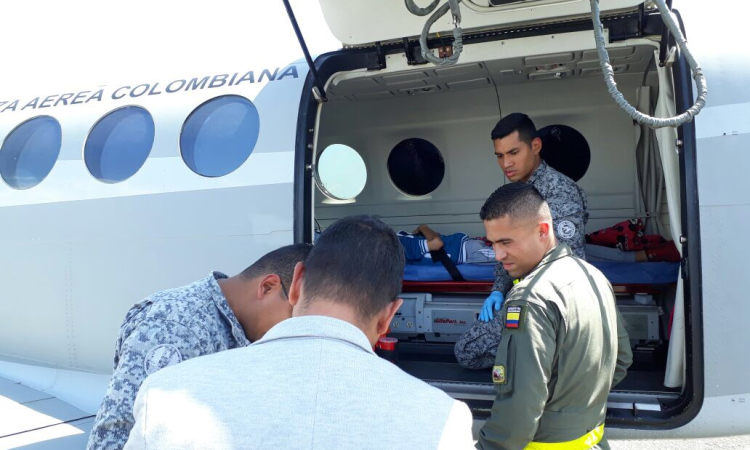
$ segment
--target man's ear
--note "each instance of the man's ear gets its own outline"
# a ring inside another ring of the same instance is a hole
[[[403,304],[403,300],[399,298],[390,303],[383,311],[380,316],[377,323],[377,329],[376,329],[378,336],[386,333],[392,321],[395,314],[401,306]]]
[[[304,276],[305,268],[303,262],[298,262],[295,266],[293,274],[293,278],[289,290],[289,302],[294,308],[299,301],[301,293],[302,283]]]
[[[257,298],[260,300],[264,299],[265,297],[275,290],[281,291],[281,281],[279,276],[275,274],[270,274],[263,277],[258,285],[257,292]]]
[[[543,221],[539,223],[539,232],[540,238],[542,238],[546,237],[550,234],[552,227],[550,222],[546,221]]]
[[[542,142],[541,138],[537,137],[536,137],[531,141],[531,146],[532,150],[535,155],[539,154],[542,149]]]

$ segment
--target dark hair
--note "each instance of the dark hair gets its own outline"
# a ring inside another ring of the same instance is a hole
[[[509,215],[512,219],[538,217],[551,218],[550,210],[545,200],[533,185],[520,182],[506,184],[493,192],[482,207],[480,213],[481,220],[487,221],[503,217]]]
[[[263,256],[241,273],[241,277],[245,279],[253,279],[260,276],[264,276],[272,274],[278,275],[287,290],[291,284],[295,265],[299,262],[304,262],[311,251],[312,247],[310,244],[294,244],[279,248]]]
[[[520,140],[530,145],[533,139],[537,137],[537,131],[535,126],[531,119],[526,114],[520,113],[511,113],[500,120],[493,129],[491,135],[492,140],[500,139],[505,137],[518,130]]]
[[[355,307],[362,319],[370,319],[390,303],[396,299],[401,289],[405,261],[404,252],[395,232],[381,221],[371,216],[362,215],[346,217],[335,222],[321,234],[306,261],[302,288],[306,301],[313,302],[319,299],[325,299]]]

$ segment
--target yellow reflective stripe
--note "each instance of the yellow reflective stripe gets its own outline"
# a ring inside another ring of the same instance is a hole
[[[526,446],[524,450],[588,450],[594,447],[602,440],[604,433],[604,425],[602,424],[593,430],[578,439],[570,441],[557,443],[552,443],[532,442]]]

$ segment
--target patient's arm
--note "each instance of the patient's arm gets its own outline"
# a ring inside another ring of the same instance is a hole
[[[427,246],[429,251],[434,251],[438,250],[444,246],[443,242],[438,233],[433,230],[426,224],[421,224],[415,231],[415,233],[421,233],[427,240]]]

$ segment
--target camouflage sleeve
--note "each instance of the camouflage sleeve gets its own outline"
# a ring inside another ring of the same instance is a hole
[[[461,335],[454,348],[454,353],[458,362],[462,367],[470,369],[481,369],[492,367],[495,360],[497,348],[501,338],[502,328],[502,309],[495,314],[491,322],[485,322],[478,320],[463,334]]]
[[[87,446],[87,450],[121,450],[125,444],[134,423],[132,408],[139,389],[145,378],[160,369],[200,355],[202,346],[199,338],[189,329],[178,322],[161,320],[144,320],[128,336],[121,336],[121,343],[116,350],[114,371],[92,429]]]
[[[553,227],[558,241],[568,245],[576,256],[585,260],[585,226],[587,219],[587,213],[582,204],[573,203],[562,205],[550,205],[553,213]]]
[[[512,278],[508,272],[504,268],[502,263],[497,263],[494,269],[494,273],[495,279],[494,284],[492,290],[501,292],[506,297],[513,285]]]

